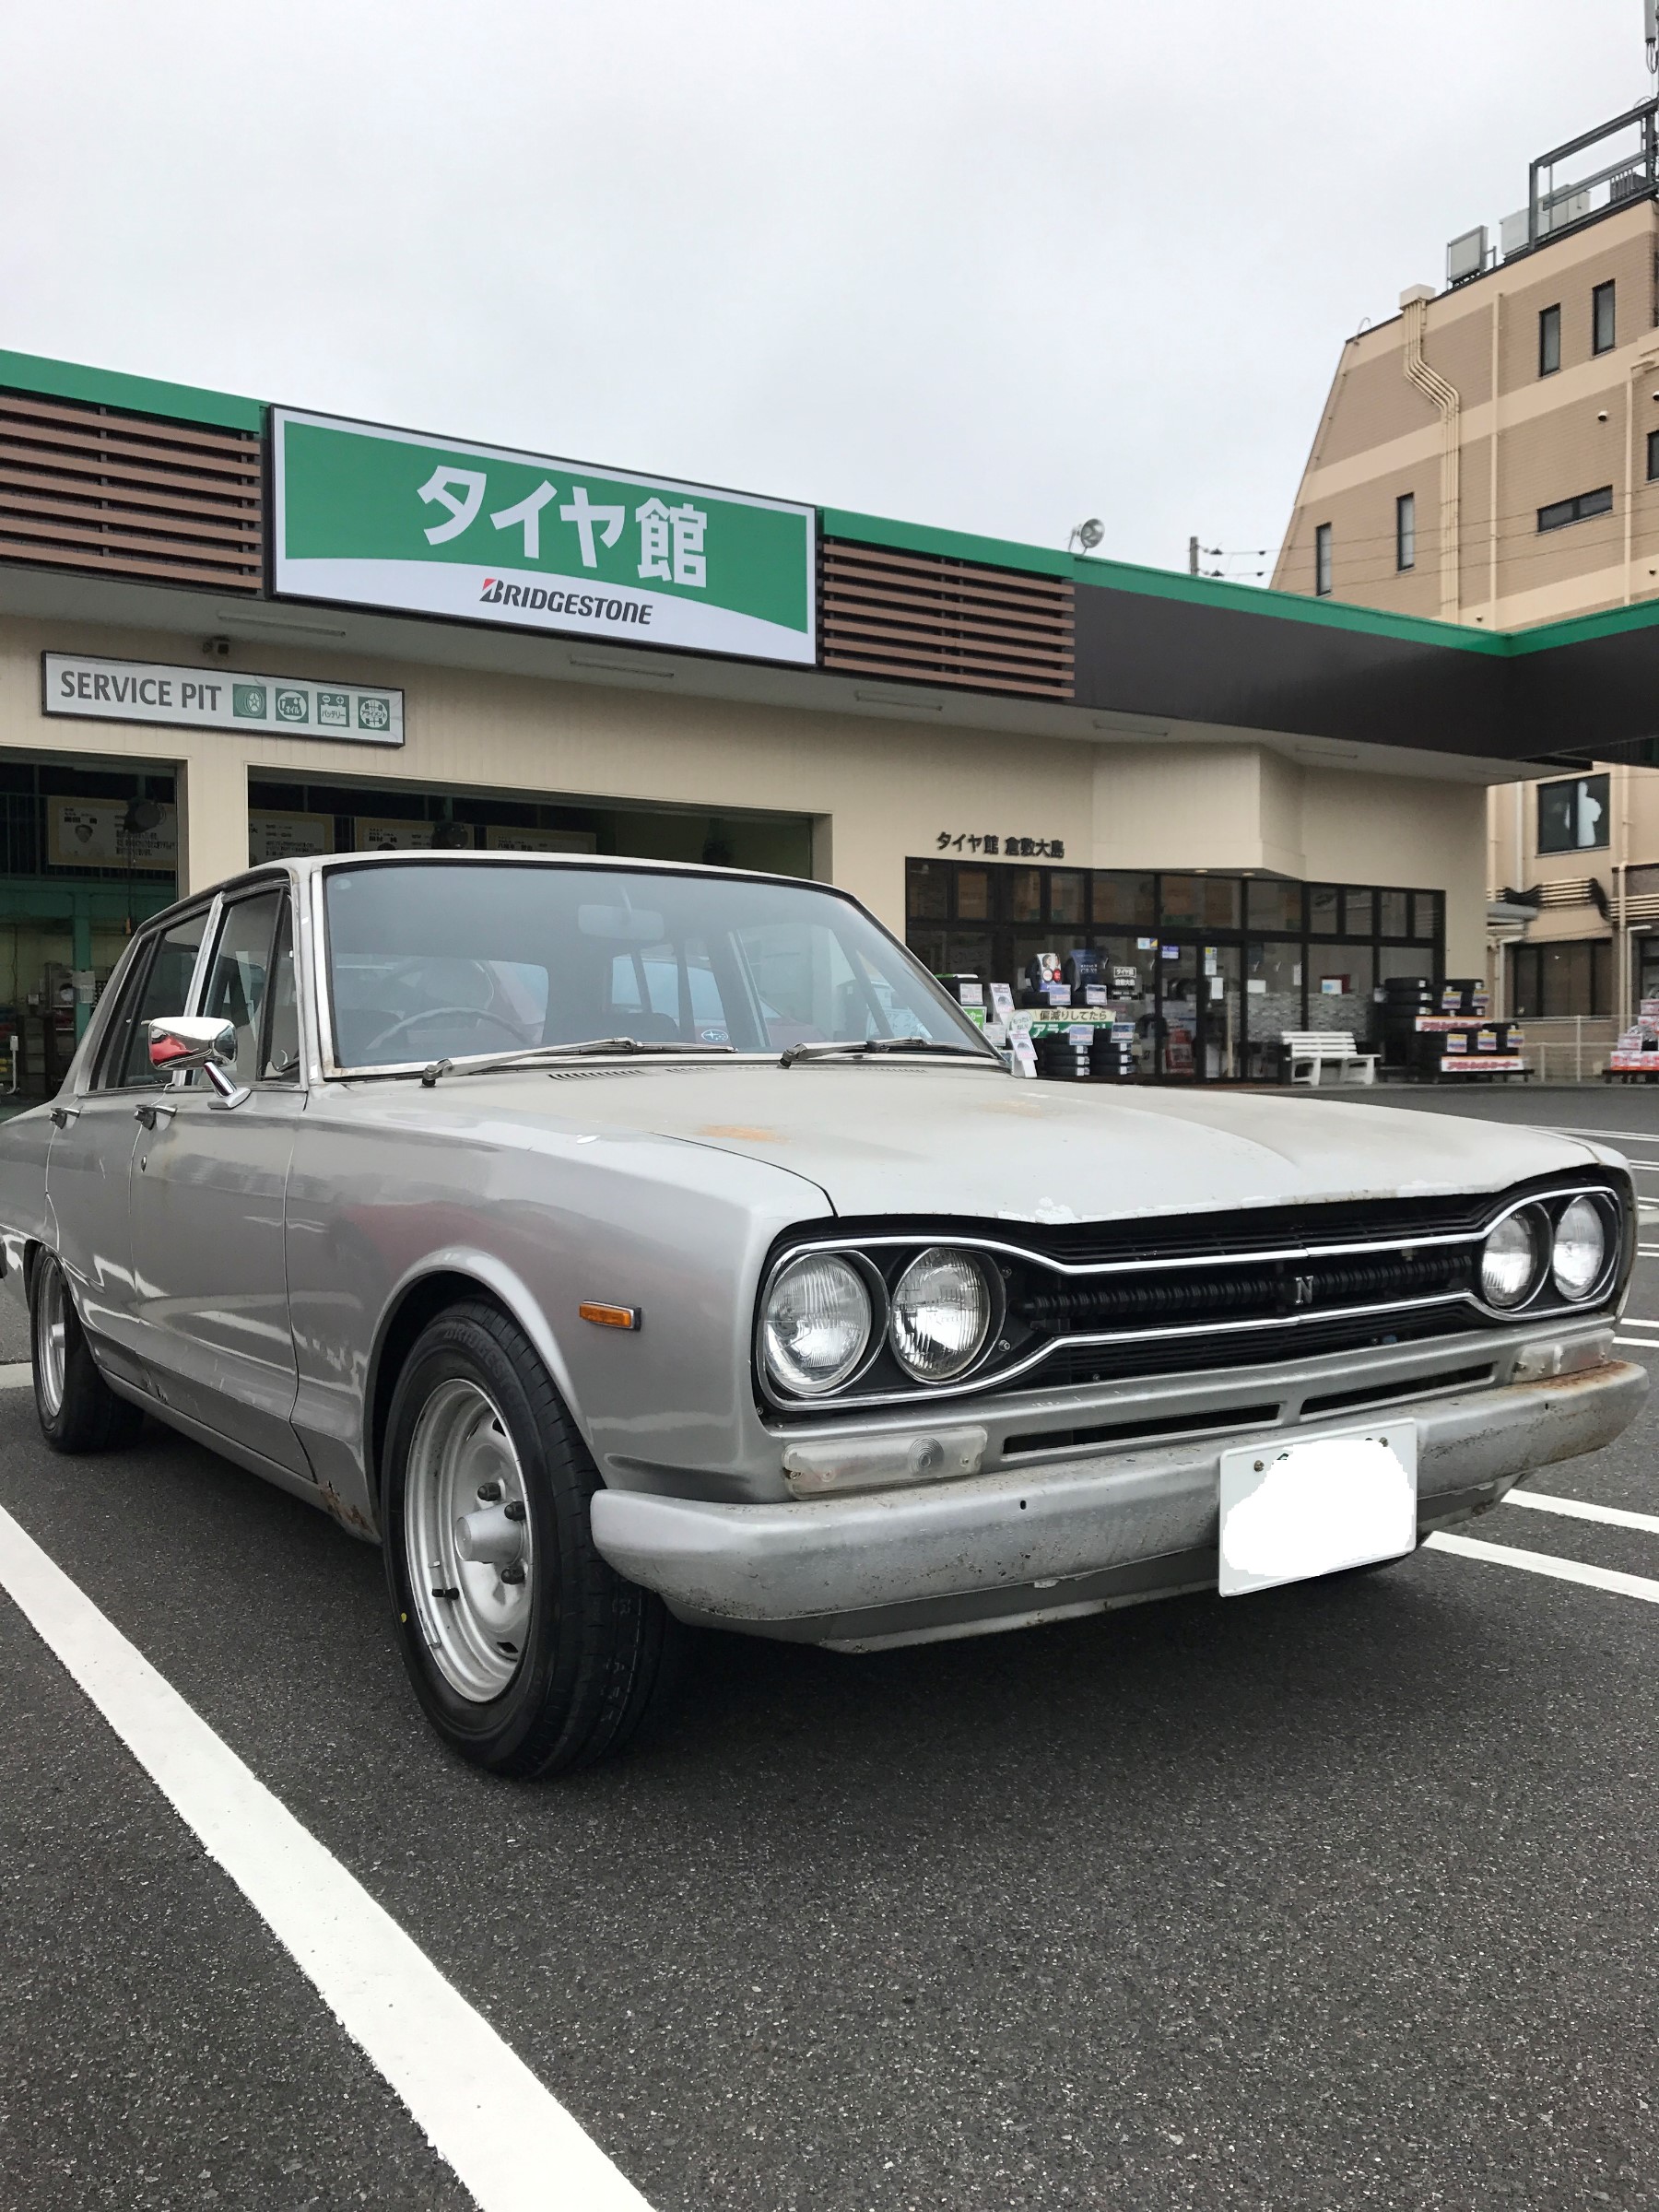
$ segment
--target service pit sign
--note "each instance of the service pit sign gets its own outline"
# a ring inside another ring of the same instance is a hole
[[[615,642],[809,665],[816,661],[815,510],[542,457],[273,409],[273,587],[277,594],[582,636]]]
[[[333,741],[398,747],[404,743],[404,693],[398,688],[47,652],[42,657],[42,705],[47,715],[289,735]]]

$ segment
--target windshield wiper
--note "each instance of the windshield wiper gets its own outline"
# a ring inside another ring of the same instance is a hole
[[[996,1062],[996,1056],[989,1046],[982,1047],[927,1038],[882,1037],[860,1041],[813,1041],[792,1045],[782,1053],[779,1065],[787,1068],[799,1062],[835,1056],[855,1056],[927,1053]]]
[[[641,1041],[626,1035],[528,1048],[514,1053],[475,1056],[444,1057],[424,1067],[420,1078],[422,1088],[432,1088],[441,1077],[451,1073],[486,1072],[519,1065],[532,1065],[550,1060],[580,1056],[734,1053],[735,1048],[728,1043],[687,1042],[678,1041]]]

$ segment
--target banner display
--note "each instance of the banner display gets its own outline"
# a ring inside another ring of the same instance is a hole
[[[249,865],[258,865],[267,862],[326,853],[334,851],[335,823],[332,816],[297,812],[255,810],[249,814]]]
[[[743,657],[812,665],[816,657],[816,515],[813,509],[542,457],[276,409],[272,411],[274,590],[279,594]]]
[[[172,803],[159,806],[160,820],[154,829],[137,832],[129,840],[123,827],[128,804],[124,800],[46,798],[48,865],[110,869],[126,867],[153,871],[176,871],[178,857],[177,807]]]
[[[323,680],[276,677],[48,652],[42,655],[42,705],[48,715],[268,733],[393,747],[404,743],[404,695],[401,689]]]
[[[491,825],[487,828],[486,842],[488,849],[512,853],[594,853],[596,850],[596,834],[591,830],[524,829]]]

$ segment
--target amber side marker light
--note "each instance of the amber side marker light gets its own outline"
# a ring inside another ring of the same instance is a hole
[[[642,1325],[642,1310],[633,1307],[584,1300],[578,1306],[581,1319],[598,1326],[637,1332]]]

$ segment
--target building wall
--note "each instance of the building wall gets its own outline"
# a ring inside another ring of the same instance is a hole
[[[194,889],[247,866],[247,780],[318,781],[630,801],[732,813],[751,809],[816,818],[815,865],[903,934],[905,859],[936,853],[941,832],[1061,839],[1069,865],[1243,870],[1446,890],[1449,963],[1465,971],[1479,946],[1480,912],[1467,861],[1479,849],[1483,792],[1475,786],[1295,763],[1265,746],[1088,742],[1003,735],[877,714],[861,718],[417,665],[371,662],[320,649],[237,645],[226,668],[399,685],[406,690],[406,744],[397,751],[316,740],[44,718],[41,711],[41,652],[49,648],[151,661],[201,662],[199,639],[0,619],[0,750],[168,764],[181,773],[182,888]]]
[[[1506,629],[1659,596],[1659,481],[1648,479],[1648,433],[1659,429],[1659,207],[1643,200],[1430,301],[1425,314],[1424,359],[1456,388],[1460,402],[1457,618]],[[1312,593],[1315,526],[1332,524],[1335,597],[1396,611],[1441,613],[1441,423],[1437,411],[1406,377],[1406,316],[1347,341],[1274,575],[1279,589]],[[1488,889],[1575,884],[1594,877],[1609,899],[1611,920],[1589,899],[1542,910],[1523,941],[1546,944],[1613,937],[1620,914],[1618,888],[1623,867],[1659,862],[1659,773],[1615,768],[1608,846],[1562,854],[1536,853],[1536,785],[1495,787],[1487,801]],[[1537,527],[1541,507],[1610,485],[1612,511],[1547,533]],[[1394,500],[1406,490],[1417,495],[1417,567],[1401,574],[1394,562]],[[1616,286],[1616,346],[1603,356],[1593,353],[1592,290],[1608,280]],[[1560,307],[1560,369],[1539,376],[1539,314]],[[1616,1011],[1632,1002],[1640,961],[1622,953],[1616,966]]]
[[[1429,302],[1424,337],[1424,360],[1456,389],[1460,401],[1459,618],[1503,629],[1659,594],[1659,487],[1646,481],[1646,431],[1659,427],[1659,336],[1654,328],[1659,209],[1644,200]],[[1440,613],[1441,433],[1439,411],[1406,375],[1406,320],[1402,316],[1347,340],[1274,574],[1277,589],[1312,593],[1314,528],[1333,524],[1334,596],[1403,612]],[[1538,508],[1608,483],[1615,488],[1613,513],[1539,535]],[[1417,568],[1400,575],[1394,564],[1394,498],[1406,489],[1417,493]],[[1616,284],[1616,347],[1602,356],[1592,355],[1591,293],[1605,280]],[[1561,307],[1561,369],[1538,376],[1538,313],[1553,304]]]

